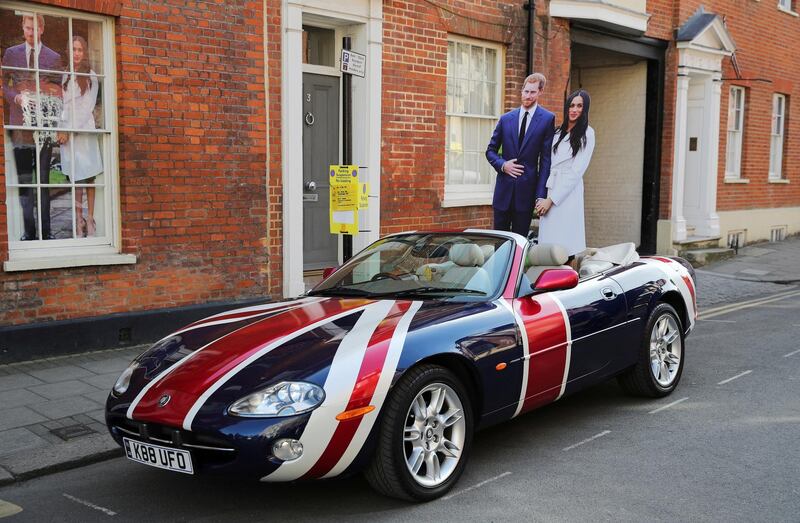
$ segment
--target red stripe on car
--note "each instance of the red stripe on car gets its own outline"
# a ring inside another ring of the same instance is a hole
[[[227,312],[201,319],[182,328],[181,331],[191,330],[202,326],[206,324],[213,324],[218,322],[239,319],[245,319],[256,316],[268,314],[275,314],[309,303],[314,303],[305,298],[294,301],[290,301],[280,304],[272,303],[268,303],[257,306],[248,307],[247,310],[243,310]],[[318,298],[319,302],[327,298]]]
[[[359,373],[345,411],[369,406],[383,369],[389,346],[398,324],[413,302],[401,302],[394,305],[388,315],[378,326],[372,336],[363,357]],[[302,479],[318,478],[328,473],[339,461],[351,442],[363,418],[361,417],[340,421],[337,426],[324,452],[310,470],[303,475]],[[394,372],[395,368],[386,370]]]
[[[693,282],[690,276],[685,274],[681,274],[682,279],[683,279],[687,286],[691,295],[693,304],[692,304],[695,311],[695,317],[697,314],[697,308],[696,293]]]
[[[556,400],[559,396],[567,362],[567,352],[568,346],[567,327],[561,309],[553,297],[546,293],[532,298],[515,299],[515,312],[520,315],[525,326],[529,348],[528,373],[525,397],[521,413]]]
[[[201,395],[228,372],[257,351],[309,324],[322,321],[326,318],[368,304],[369,300],[354,299],[350,300],[330,300],[292,309],[256,322],[230,334],[213,343],[197,354],[183,366],[152,387],[135,408],[133,414],[134,419],[154,422],[180,427],[189,411]],[[167,393],[171,399],[164,407],[159,406],[159,401]]]

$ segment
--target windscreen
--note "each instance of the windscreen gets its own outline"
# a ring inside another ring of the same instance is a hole
[[[490,235],[462,233],[428,233],[396,235],[380,240],[359,253],[341,268],[311,291],[309,295],[383,297],[388,298],[465,299],[472,301],[492,298],[499,293],[506,277],[514,246],[511,240]]]

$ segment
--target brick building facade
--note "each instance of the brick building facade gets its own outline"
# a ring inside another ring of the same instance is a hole
[[[2,51],[22,42],[20,23],[28,11],[43,15],[44,44],[58,50],[76,78],[81,75],[69,54],[68,36],[85,35],[93,52],[94,69],[102,84],[94,115],[107,170],[89,183],[105,206],[95,236],[81,236],[82,187],[68,176],[51,188],[34,178],[32,191],[48,191],[61,218],[55,239],[49,241],[37,214],[37,242],[21,241],[25,226],[19,196],[29,188],[13,167],[15,125],[5,113],[4,147],[0,147],[0,260],[0,353],[11,359],[51,352],[148,341],[179,322],[229,306],[300,294],[312,269],[310,245],[319,244],[320,260],[340,258],[341,244],[318,232],[328,227],[306,204],[327,200],[325,191],[309,189],[309,165],[339,162],[341,137],[339,52],[345,35],[366,58],[367,76],[353,79],[353,161],[361,166],[361,180],[370,184],[370,209],[362,212],[356,250],[384,234],[409,229],[491,227],[491,184],[493,176],[481,155],[497,116],[517,105],[522,80],[530,68],[547,73],[548,85],[540,102],[559,116],[565,93],[582,85],[593,94],[592,120],[599,142],[585,185],[589,243],[636,242],[642,250],[668,252],[696,239],[755,241],[800,231],[800,188],[797,183],[800,128],[791,114],[800,79],[796,61],[800,21],[783,0],[732,2],[701,1],[623,0],[602,3],[561,0],[535,2],[533,64],[529,60],[529,15],[524,2],[441,0],[347,0],[332,7],[322,0],[247,2],[49,0],[3,4]],[[782,143],[780,172],[770,174],[774,146]],[[25,67],[4,64],[4,87],[7,73],[26,74]],[[34,62],[31,77],[46,78],[47,68]],[[313,134],[325,121],[332,132]],[[730,103],[731,95],[742,96],[741,107]],[[89,131],[66,127],[71,137]],[[729,128],[729,114],[740,120]]]
[[[43,3],[3,3],[2,51],[23,41],[19,23],[24,13],[35,11],[46,22],[42,42],[68,58],[66,33],[57,33],[71,15],[71,34],[83,34],[95,52],[92,70],[106,72],[100,96],[113,101],[109,89],[116,79],[115,106],[96,111],[96,121],[108,119],[109,154],[104,158],[109,176],[97,190],[98,210],[107,203],[119,218],[105,214],[94,238],[76,238],[72,216],[57,218],[56,202],[69,206],[69,179],[62,180],[59,196],[51,199],[54,240],[20,241],[19,214],[8,208],[19,205],[9,168],[14,169],[8,128],[0,152],[0,178],[4,179],[0,209],[0,250],[5,269],[0,275],[0,324],[5,325],[0,350],[11,358],[46,352],[49,345],[71,350],[136,342],[153,337],[151,326],[158,326],[164,314],[149,315],[145,312],[156,310],[187,319],[186,310],[214,310],[201,304],[260,301],[270,293],[268,216],[269,204],[265,190],[268,150],[264,17],[263,2],[218,3],[135,1],[56,0]]]

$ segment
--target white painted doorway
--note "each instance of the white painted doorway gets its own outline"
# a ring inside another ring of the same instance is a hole
[[[305,291],[304,270],[306,264],[305,239],[304,198],[310,198],[312,194],[303,178],[305,159],[298,151],[303,143],[305,120],[303,74],[325,75],[338,78],[341,37],[351,36],[354,51],[364,54],[367,60],[367,76],[353,78],[353,162],[361,167],[359,181],[370,183],[369,208],[358,218],[361,231],[354,239],[353,246],[356,252],[377,239],[380,228],[381,115],[382,19],[382,4],[380,0],[344,0],[332,3],[327,0],[284,0],[282,12],[283,51],[282,56],[281,99],[282,125],[281,135],[282,149],[282,211],[283,295],[287,297],[299,295]],[[330,45],[320,46],[311,33],[327,31],[333,31],[334,37]],[[314,224],[322,235],[328,223]],[[315,60],[314,56],[328,55],[332,51],[331,59]]]
[[[683,215],[686,221],[687,236],[694,236],[697,226],[697,221],[710,210],[704,209],[704,199],[703,194],[705,178],[703,160],[709,152],[709,148],[705,141],[704,123],[705,119],[704,99],[702,85],[690,82],[689,93],[689,98],[687,106],[686,139],[684,144],[686,157],[683,208]]]

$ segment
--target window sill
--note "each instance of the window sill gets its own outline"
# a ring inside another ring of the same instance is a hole
[[[492,201],[492,195],[484,196],[478,196],[460,197],[448,196],[446,195],[441,204],[443,208],[471,206],[482,206],[491,205]]]
[[[750,180],[745,178],[724,178],[724,183],[729,184],[746,184],[750,183]]]
[[[792,10],[784,8],[780,6],[778,6],[778,10],[782,12],[790,15],[796,17],[800,17],[800,14]]]
[[[91,266],[135,264],[137,260],[136,256],[131,254],[95,254],[93,255],[84,255],[49,257],[33,258],[9,261],[4,262],[3,269],[6,272],[26,271],[63,268]]]
[[[768,179],[768,183],[779,184],[789,184],[791,180],[787,179],[779,178],[781,179]]]

